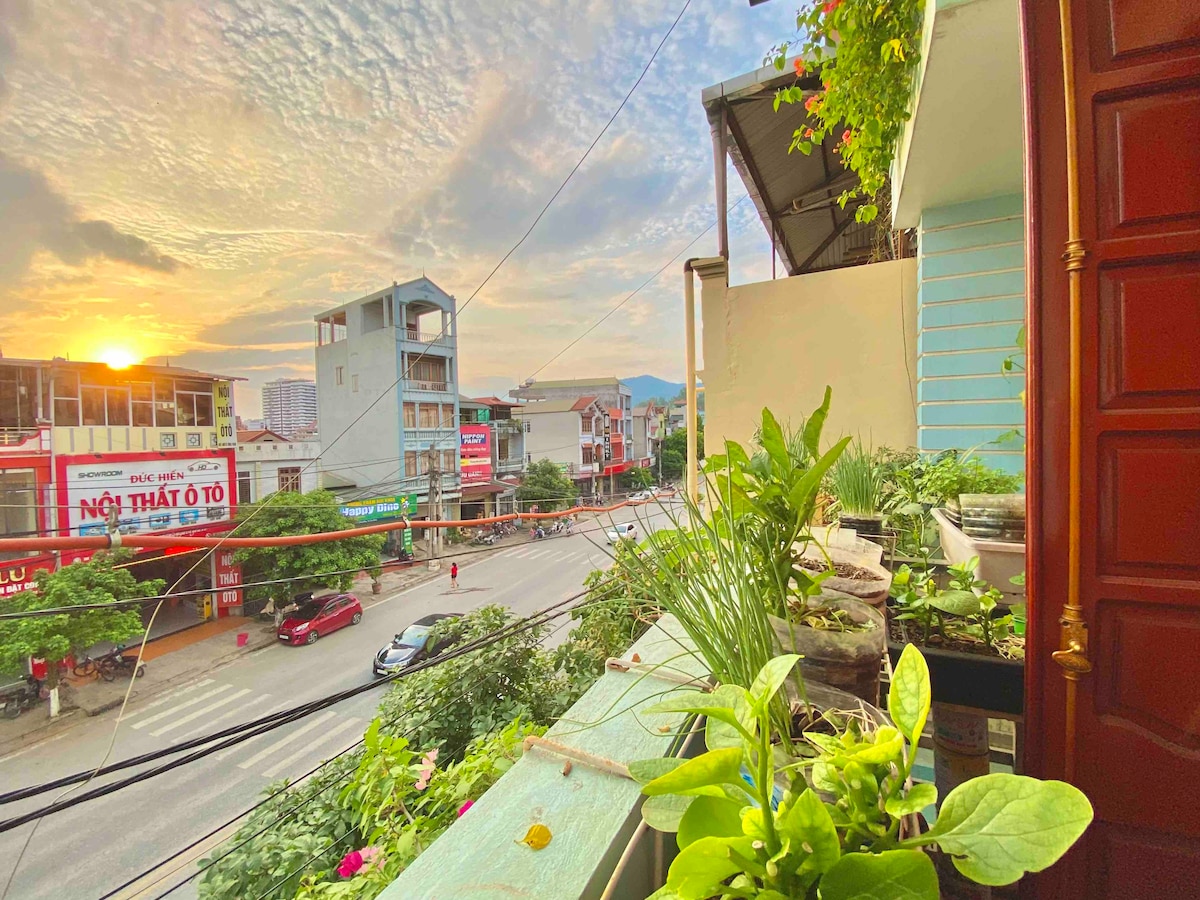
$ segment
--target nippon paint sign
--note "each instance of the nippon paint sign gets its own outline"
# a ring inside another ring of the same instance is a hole
[[[65,508],[60,510],[60,527],[74,535],[100,535],[106,533],[109,515],[114,515],[121,534],[147,533],[191,526],[210,525],[232,519],[237,492],[231,479],[234,472],[233,451],[210,451],[205,453],[139,454],[107,454],[98,460],[95,455],[59,457],[59,489]]]
[[[490,430],[487,425],[462,425],[460,429],[460,461],[461,481],[463,485],[490,483],[492,474],[491,462]]]

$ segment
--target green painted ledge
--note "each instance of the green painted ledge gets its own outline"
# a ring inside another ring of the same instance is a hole
[[[633,781],[575,760],[564,777],[564,758],[539,747],[531,750],[379,896],[379,900],[530,898],[541,900],[593,900],[600,897],[640,820],[641,788]],[[678,684],[653,674],[607,671],[547,734],[546,738],[587,753],[623,764],[650,757],[675,755],[680,743],[674,736],[689,718],[685,715],[634,715],[637,710],[650,706]],[[684,649],[691,647],[677,621],[665,616],[624,655],[627,660],[636,652],[644,665],[667,664],[683,677],[705,677],[705,665]],[[520,842],[531,826],[540,823],[548,827],[553,837],[546,848],[537,852]],[[657,729],[668,725],[667,735]]]

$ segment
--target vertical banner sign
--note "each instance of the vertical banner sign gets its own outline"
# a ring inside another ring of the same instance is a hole
[[[491,462],[490,430],[488,425],[462,425],[460,431],[461,479],[463,485],[490,483],[492,477]]]
[[[216,604],[218,609],[240,606],[242,602],[242,592],[240,588],[242,581],[241,565],[234,563],[234,550],[218,549],[213,555],[213,582]]]
[[[217,438],[217,446],[222,447],[233,447],[237,445],[235,415],[234,410],[231,381],[218,381],[213,384],[213,405],[215,413],[215,422]]]

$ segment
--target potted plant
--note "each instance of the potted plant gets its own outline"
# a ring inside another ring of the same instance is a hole
[[[829,477],[830,492],[836,498],[839,523],[842,528],[853,529],[859,534],[882,544],[883,530],[883,516],[879,513],[883,488],[883,471],[872,451],[863,445],[860,439],[850,443],[832,468]]]
[[[840,688],[869,704],[878,704],[879,664],[886,642],[885,620],[879,613],[851,596],[824,590],[832,573],[804,555],[815,544],[810,527],[821,481],[850,439],[843,439],[823,455],[818,448],[831,397],[828,388],[823,403],[798,431],[785,431],[766,409],[753,455],[736,443],[728,441],[725,454],[708,458],[706,469],[715,506],[710,517],[685,499],[684,526],[653,534],[633,564],[642,574],[642,588],[680,621],[718,682],[748,687],[768,659],[784,651],[802,654],[804,677]],[[776,731],[787,732],[792,714],[787,703],[776,707]],[[787,693],[803,704],[802,686],[794,684]]]
[[[900,567],[893,578],[888,650],[894,664],[908,644],[918,644],[924,649],[931,674],[936,701],[972,708],[1019,715],[1023,712],[1024,660],[1024,636],[1017,634],[1013,611],[1004,604],[1004,595],[975,576],[977,558],[949,568],[949,588],[940,590],[932,569],[915,570],[906,565]]]
[[[888,697],[892,724],[872,729],[849,717],[835,734],[807,731],[803,739],[809,755],[784,759],[771,741],[770,707],[799,660],[795,655],[776,657],[760,671],[749,689],[727,684],[710,693],[689,691],[668,699],[647,711],[706,715],[705,753],[693,759],[657,758],[632,764],[629,771],[644,787],[643,819],[659,831],[674,832],[680,851],[669,867],[665,885],[652,896],[661,900],[705,900],[716,896],[774,900],[818,896],[824,900],[863,900],[886,897],[938,900],[939,880],[930,849],[946,854],[960,873],[980,885],[1006,885],[1053,865],[1082,834],[1094,815],[1088,799],[1073,785],[1008,774],[991,774],[962,783],[943,799],[935,826],[923,831],[914,822],[917,813],[938,800],[935,786],[910,782],[915,751],[931,707],[929,674],[919,650],[909,645],[898,662]]]

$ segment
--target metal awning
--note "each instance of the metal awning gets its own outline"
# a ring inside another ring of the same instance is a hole
[[[857,176],[845,169],[834,149],[840,137],[833,133],[808,156],[788,150],[795,131],[809,123],[803,105],[782,105],[777,113],[773,103],[776,89],[798,83],[791,59],[782,73],[770,65],[702,90],[702,99],[713,133],[715,152],[726,153],[740,175],[774,246],[789,275],[859,264],[869,259],[878,225],[855,223],[853,204],[842,210],[836,202],[841,192],[857,183]],[[822,90],[818,74],[809,72],[798,82],[806,97]],[[724,208],[724,164],[716,169],[718,209]]]

